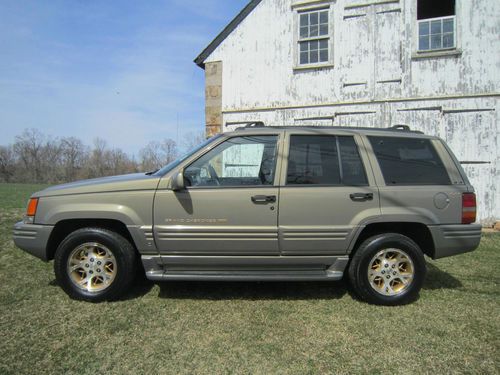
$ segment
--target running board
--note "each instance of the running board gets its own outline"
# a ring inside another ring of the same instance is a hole
[[[240,257],[230,256],[209,257],[205,256],[174,256],[143,256],[142,259],[147,278],[154,281],[178,280],[219,281],[305,281],[340,280],[343,276],[344,270],[349,260],[348,256],[318,256],[314,257],[294,256],[251,257],[245,256]]]
[[[342,279],[344,273],[337,271],[295,271],[297,272],[276,270],[277,271],[191,271],[155,272],[147,273],[147,279],[155,281],[165,281],[169,280],[182,281],[194,280],[199,281],[323,281],[328,280],[333,281]]]

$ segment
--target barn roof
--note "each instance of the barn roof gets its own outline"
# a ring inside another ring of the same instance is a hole
[[[194,61],[197,65],[204,69],[205,65],[204,63],[207,58],[239,25],[254,9],[263,0],[251,0],[241,12],[232,20],[212,42],[198,55]]]

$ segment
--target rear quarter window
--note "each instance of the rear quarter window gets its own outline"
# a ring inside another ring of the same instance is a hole
[[[429,139],[393,137],[384,137],[368,136],[383,175],[386,185],[450,185],[451,182],[445,167],[433,145]]]

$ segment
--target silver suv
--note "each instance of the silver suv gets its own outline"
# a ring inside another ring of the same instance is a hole
[[[475,224],[476,206],[474,190],[455,156],[441,139],[400,127],[385,129],[305,127],[260,127],[252,126],[216,136],[183,157],[155,172],[88,180],[52,187],[34,194],[30,199],[25,219],[14,226],[14,240],[17,246],[45,261],[54,260],[56,280],[71,297],[88,301],[117,299],[131,287],[140,259],[148,279],[156,281],[171,280],[292,281],[339,280],[346,274],[354,291],[362,299],[374,304],[397,305],[410,302],[418,295],[426,273],[424,254],[435,259],[475,250],[481,240],[481,225]]]

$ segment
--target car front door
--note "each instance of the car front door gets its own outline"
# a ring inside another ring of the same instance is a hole
[[[248,135],[244,135],[230,137],[185,167],[183,171],[186,188],[177,192],[166,189],[159,189],[155,198],[154,215],[154,234],[156,243],[162,255],[279,255],[277,219],[278,221],[278,188],[275,183],[277,181],[278,135]]]

